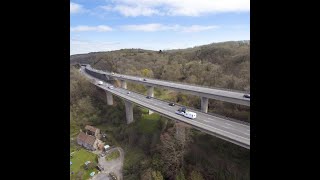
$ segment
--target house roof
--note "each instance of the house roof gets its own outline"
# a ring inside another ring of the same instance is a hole
[[[94,143],[96,139],[94,136],[88,135],[83,132],[80,132],[77,138],[79,140],[88,144],[93,145],[94,145]]]
[[[86,124],[85,129],[93,132],[97,132],[95,131],[99,128],[92,127],[94,126],[87,125]]]

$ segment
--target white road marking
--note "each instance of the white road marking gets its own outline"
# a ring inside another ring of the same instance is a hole
[[[203,126],[212,129],[210,128],[215,129],[219,131],[222,131],[226,133],[231,134],[234,136],[236,136],[243,139],[247,139],[250,140],[250,139],[240,136],[230,132],[225,131],[221,129],[215,128],[217,127],[209,126],[208,125],[198,122],[200,121],[192,120],[192,119],[190,120],[194,122],[194,124],[202,124]],[[224,127],[229,129],[229,127],[222,126]],[[244,133],[244,134],[249,135],[251,134]],[[220,119],[224,120],[225,119],[219,118]],[[169,107],[165,107],[163,108],[167,108]],[[238,124],[236,125],[240,125],[242,124]],[[198,126],[198,127],[202,128],[199,126]],[[212,118],[207,118],[210,119]],[[181,120],[184,121],[186,120]],[[246,130],[249,131],[251,130]],[[208,128],[207,130],[209,130]]]
[[[225,123],[227,125],[231,126],[231,124]]]

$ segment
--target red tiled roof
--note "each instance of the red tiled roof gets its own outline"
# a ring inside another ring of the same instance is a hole
[[[79,140],[88,144],[93,145],[96,139],[94,136],[88,135],[83,132],[80,132],[78,136],[77,135],[77,140]]]
[[[85,129],[93,132],[97,132],[95,131],[99,128],[92,127],[94,126],[87,125],[86,124]]]

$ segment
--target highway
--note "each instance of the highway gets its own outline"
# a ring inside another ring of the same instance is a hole
[[[232,121],[219,117],[193,110],[191,111],[197,113],[197,119],[190,119],[177,114],[174,112],[182,106],[178,105],[174,106],[169,106],[167,102],[156,99],[155,98],[147,99],[146,96],[141,94],[130,91],[130,94],[127,94],[128,90],[118,87],[111,89],[107,88],[112,84],[105,83],[105,81],[103,85],[98,85],[97,82],[101,80],[96,78],[84,71],[84,67],[81,67],[80,72],[84,75],[91,80],[92,83],[101,88],[112,93],[112,94],[129,101],[139,106],[144,107],[160,114],[164,116],[173,120],[177,120],[183,122],[192,126],[192,127],[204,132],[215,136],[238,145],[246,148],[250,150],[250,125],[247,125]]]
[[[113,75],[109,72],[94,69],[89,65],[87,65],[86,68],[92,71],[93,71],[110,76],[116,79],[130,81],[136,83],[142,84],[148,86],[152,86],[166,89],[177,90],[181,92],[211,99],[214,99],[232,103],[248,106],[250,106],[250,99],[248,98],[244,98],[243,95],[247,93],[243,92],[240,92],[217,89],[194,85],[177,83],[178,82],[173,82],[146,78],[146,81],[143,81],[143,78],[141,77],[132,76],[120,74],[115,74]]]

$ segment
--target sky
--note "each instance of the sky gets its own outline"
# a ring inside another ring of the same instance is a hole
[[[159,50],[180,49],[218,42],[244,40],[250,40],[250,0],[72,0],[70,3],[70,55],[87,53],[91,52],[108,51],[129,48],[137,48],[153,50]]]

